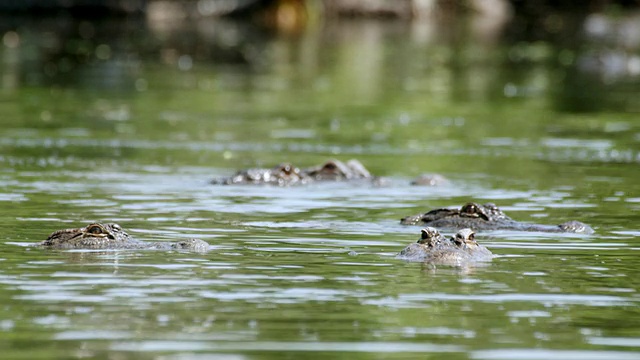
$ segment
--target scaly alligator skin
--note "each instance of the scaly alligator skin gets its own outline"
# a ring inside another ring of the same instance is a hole
[[[434,227],[451,229],[470,228],[476,231],[483,230],[510,230],[544,232],[565,232],[591,234],[595,231],[589,226],[579,221],[569,221],[559,225],[548,225],[519,222],[510,218],[499,209],[495,204],[489,203],[482,205],[475,203],[467,203],[459,209],[438,209],[432,210],[426,213],[406,217],[401,220],[401,224],[408,225],[426,225]]]
[[[421,238],[415,243],[409,245],[398,254],[396,258],[407,261],[416,262],[423,262],[436,265],[466,266],[476,262],[490,261],[494,255],[486,248],[475,241],[475,233],[470,229],[466,228],[459,231],[450,239],[443,237],[438,230],[432,227],[428,227],[421,230]]]
[[[300,169],[288,163],[282,163],[270,169],[260,168],[256,168],[238,171],[237,173],[229,177],[221,178],[212,180],[210,183],[220,185],[243,184],[265,184],[285,186],[308,183],[313,180],[306,175],[308,174],[302,173]]]
[[[173,243],[165,242],[144,242],[133,239],[122,229],[120,225],[113,223],[92,223],[82,228],[66,229],[53,232],[49,237],[38,245],[43,247],[59,249],[146,249],[169,250],[184,250],[198,252],[205,252],[209,250],[209,244],[199,239],[189,239]]]
[[[282,186],[287,186],[310,183],[320,181],[341,181],[361,179],[374,179],[369,172],[358,160],[352,159],[346,163],[336,160],[330,160],[322,165],[301,169],[288,163],[284,163],[270,169],[258,168],[238,171],[233,176],[212,180],[212,184],[228,185],[233,184],[268,184]]]

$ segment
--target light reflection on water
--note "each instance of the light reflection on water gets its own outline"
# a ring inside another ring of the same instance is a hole
[[[44,141],[40,138],[0,138],[0,145],[30,148],[43,146],[47,148],[84,147],[115,150],[125,148],[147,150],[168,149],[195,152],[209,151],[214,152],[291,152],[314,153],[344,153],[356,155],[361,154],[374,154],[417,155],[427,152],[432,155],[454,154],[495,158],[510,157],[516,155],[541,160],[564,162],[579,161],[610,163],[640,163],[640,152],[635,147],[619,149],[613,147],[611,141],[605,139],[589,140],[579,140],[568,138],[554,138],[542,139],[540,144],[522,143],[522,139],[517,145],[511,143],[517,140],[508,138],[482,140],[481,144],[486,146],[481,149],[467,149],[454,140],[436,140],[419,144],[411,143],[406,147],[392,147],[380,144],[366,146],[309,144],[287,141],[286,144],[277,143],[277,138],[264,143],[244,142],[236,140],[227,142],[192,142],[126,140],[68,139],[51,139]],[[50,159],[49,163],[56,163],[60,166],[64,165],[63,159]],[[5,162],[22,161],[3,156],[0,160]],[[38,160],[44,165],[48,161]]]
[[[463,351],[462,347],[451,345],[442,345],[423,343],[419,344],[398,342],[359,342],[355,343],[339,342],[252,342],[248,344],[236,343],[213,343],[191,342],[187,341],[177,342],[164,341],[160,342],[147,341],[138,343],[124,342],[114,344],[110,349],[125,351],[156,351],[179,350],[204,351],[227,351],[240,350],[251,351],[272,351],[309,352],[369,352],[373,353],[406,352],[416,353],[431,352],[439,353],[458,352]]]
[[[435,301],[469,301],[498,303],[515,302],[521,302],[525,301],[542,303],[546,306],[559,305],[573,305],[606,306],[634,306],[635,301],[631,301],[627,298],[611,296],[596,296],[592,295],[586,296],[579,295],[561,294],[550,295],[542,294],[505,294],[476,296],[467,294],[463,295],[435,293],[429,294],[405,294],[396,299],[385,299],[366,302],[368,304],[391,307],[416,307],[421,303]]]
[[[501,350],[488,350],[473,352],[470,354],[472,359],[509,360],[514,359],[523,360],[546,359],[554,360],[569,359],[601,360],[610,359],[619,359],[623,360],[632,359],[637,359],[640,353],[634,352],[608,351],[580,351],[558,350],[522,349],[503,349]]]

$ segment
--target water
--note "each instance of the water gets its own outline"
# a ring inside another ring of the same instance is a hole
[[[616,78],[579,68],[577,60],[594,52],[547,42],[503,42],[465,28],[441,39],[422,27],[388,22],[350,21],[318,25],[299,35],[268,34],[241,23],[209,22],[194,23],[86,22],[62,18],[52,21],[23,21],[17,29],[19,45],[5,35],[2,51],[4,84],[0,100],[0,227],[2,231],[0,283],[0,343],[4,358],[130,358],[143,359],[230,358],[367,358],[448,357],[454,359],[640,359],[639,287],[640,127],[637,114],[640,84],[633,74]],[[595,236],[498,231],[478,234],[478,240],[498,255],[489,265],[466,268],[434,267],[394,260],[395,253],[418,238],[420,227],[400,226],[399,218],[439,207],[459,206],[470,200],[495,203],[516,220],[557,224],[576,218],[596,228]],[[238,168],[273,165],[285,160],[306,167],[333,157],[343,160],[358,158],[372,173],[390,178],[393,185],[382,187],[345,183],[286,188],[209,185],[213,177],[230,175]],[[52,251],[28,247],[58,229],[83,226],[92,221],[119,222],[134,238],[166,242],[196,236],[212,244],[208,254],[154,251]],[[441,187],[409,187],[409,179],[423,172],[443,173],[451,182]]]

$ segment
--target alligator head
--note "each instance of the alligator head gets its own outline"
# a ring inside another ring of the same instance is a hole
[[[214,180],[213,183],[224,184],[265,184],[288,185],[302,181],[304,175],[300,171],[300,169],[289,163],[282,163],[270,169],[257,168],[239,171],[239,172],[229,178]]]
[[[60,248],[90,248],[94,249],[107,248],[114,248],[129,243],[134,242],[126,232],[116,223],[92,223],[84,227],[80,228],[59,230],[54,232],[44,241],[39,244],[42,246]]]
[[[548,225],[519,222],[512,219],[501,211],[495,204],[491,203],[481,204],[470,202],[457,209],[449,209],[445,208],[437,209],[421,214],[406,217],[401,220],[402,224],[408,225],[425,224],[433,227],[455,229],[466,228],[470,228],[476,231],[481,230],[507,230],[528,231],[551,232],[568,232],[590,234],[594,232],[591,227],[578,221],[571,221],[558,225]]]
[[[338,160],[330,160],[322,165],[305,169],[303,172],[315,180],[346,180],[371,178],[371,174],[369,172],[358,160],[352,159],[346,163],[346,164]]]
[[[454,210],[453,216],[458,216],[466,218],[471,218],[480,219],[486,221],[492,221],[513,220],[505,215],[495,204],[491,203],[487,203],[483,205],[471,202],[469,202],[461,207],[459,210]],[[437,215],[437,210],[435,210],[433,215]],[[426,213],[428,214],[432,212]]]

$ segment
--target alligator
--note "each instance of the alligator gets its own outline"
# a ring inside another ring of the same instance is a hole
[[[321,165],[301,169],[289,163],[282,163],[270,169],[264,168],[257,168],[242,170],[231,176],[212,180],[212,184],[226,185],[237,184],[268,184],[282,186],[287,186],[299,184],[305,184],[320,181],[339,181],[363,179],[374,179],[369,171],[356,159],[352,159],[345,163],[338,160],[330,160]]]
[[[372,175],[360,161],[352,159],[345,163],[334,158],[320,165],[304,168],[300,168],[288,163],[282,163],[270,168],[252,168],[238,171],[232,176],[213,179],[211,183],[217,185],[255,184],[262,184],[282,186],[287,186],[305,184],[316,182],[330,182],[360,180],[368,180],[375,186],[386,186],[392,183],[389,179]],[[429,186],[435,186],[447,184],[449,180],[438,174],[423,174],[411,181],[410,185]]]
[[[415,243],[410,244],[397,255],[396,258],[413,262],[422,262],[437,265],[465,266],[477,262],[489,261],[493,258],[493,254],[485,247],[477,243],[475,239],[475,232],[467,228],[459,230],[454,236],[448,239],[443,236],[436,228],[428,227],[421,230],[421,238]]]
[[[459,209],[446,209],[448,208],[435,209],[425,213],[406,217],[401,219],[401,224],[408,225],[426,225],[441,228],[455,229],[466,228],[470,228],[476,231],[485,230],[510,230],[525,231],[548,232],[561,232],[591,234],[595,232],[590,226],[578,221],[573,220],[557,225],[548,225],[520,222],[512,219],[505,214],[493,203],[488,203],[483,205],[471,202],[466,204]]]
[[[123,230],[121,226],[115,223],[92,223],[84,227],[60,230],[54,232],[45,240],[39,243],[38,246],[57,249],[145,249],[168,250],[183,250],[197,252],[205,252],[209,250],[209,244],[202,240],[198,239],[191,239],[174,242],[145,242],[133,239]]]

